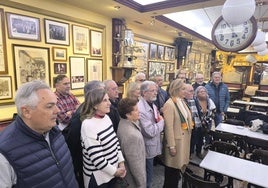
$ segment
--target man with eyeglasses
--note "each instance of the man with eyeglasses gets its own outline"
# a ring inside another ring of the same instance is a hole
[[[103,82],[105,86],[105,89],[109,97],[110,103],[111,101],[110,111],[107,115],[109,116],[113,124],[114,130],[116,132],[117,132],[118,126],[120,120],[120,116],[117,108],[119,100],[119,92],[117,83],[113,80],[106,80]]]
[[[54,80],[54,84],[56,89],[55,93],[57,97],[57,104],[56,104],[60,111],[57,116],[58,126],[59,129],[62,130],[67,127],[70,122],[71,119],[77,108],[79,107],[80,103],[76,97],[70,92],[70,79],[65,75],[58,75]]]
[[[138,107],[140,114],[140,122],[141,132],[143,136],[145,144],[146,152],[146,174],[147,188],[151,188],[152,186],[153,170],[153,166],[154,158],[162,153],[162,145],[160,135],[164,128],[164,122],[163,118],[160,114],[154,102],[157,96],[158,88],[155,82],[151,81],[144,81],[141,85],[140,89],[141,93],[141,97],[138,103]]]

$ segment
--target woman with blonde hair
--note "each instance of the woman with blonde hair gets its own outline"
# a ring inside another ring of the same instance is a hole
[[[186,91],[186,86],[183,79],[177,79],[172,81],[169,89],[170,99],[164,104],[163,111],[165,124],[164,137],[164,151],[165,175],[164,188],[177,188],[180,177],[180,171],[183,167],[189,163],[191,131],[193,127],[192,118],[191,113],[187,105],[184,100],[185,95]]]
[[[136,82],[132,82],[128,84],[126,95],[127,95],[127,98],[134,99],[138,101],[140,97],[140,87],[141,83]]]

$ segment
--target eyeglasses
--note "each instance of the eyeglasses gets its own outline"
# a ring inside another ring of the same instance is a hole
[[[146,81],[145,79],[141,79],[137,81],[143,82]]]

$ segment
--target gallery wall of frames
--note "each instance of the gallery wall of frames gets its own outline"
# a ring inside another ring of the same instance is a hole
[[[95,79],[99,80],[103,80],[104,43],[105,26],[97,27],[67,20],[60,19],[30,12],[2,7],[0,7],[0,105],[14,104],[14,96],[15,92],[20,85],[31,80],[37,79],[45,81],[53,88],[53,79],[59,74],[66,74],[71,79],[71,88],[76,95],[82,95],[84,85],[87,81]]]

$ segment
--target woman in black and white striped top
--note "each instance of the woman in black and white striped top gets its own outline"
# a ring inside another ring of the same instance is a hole
[[[81,132],[81,142],[83,149],[83,167],[84,183],[85,187],[107,187],[112,187],[115,182],[115,177],[124,177],[126,174],[126,172],[124,164],[124,160],[117,137],[114,131],[112,123],[110,119],[106,114],[110,111],[110,104],[109,98],[104,89],[95,89],[88,92],[81,110],[81,119],[82,123]]]

